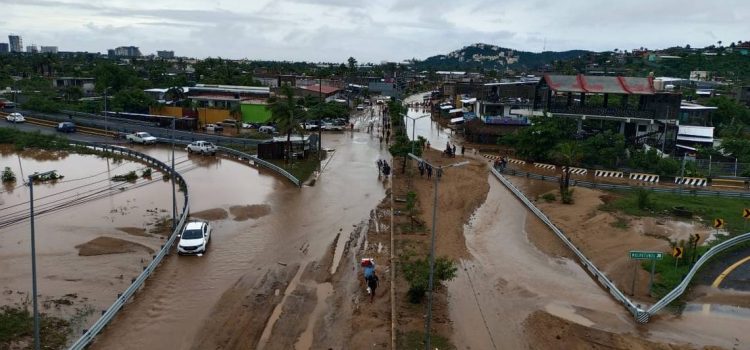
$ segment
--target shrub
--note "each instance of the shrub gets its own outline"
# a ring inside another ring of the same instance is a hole
[[[651,191],[642,188],[637,190],[637,204],[638,208],[642,210],[646,210],[652,208],[651,195]]]
[[[566,189],[566,190],[560,192],[561,198],[561,200],[563,204],[573,204],[574,200],[573,199],[573,190],[571,189]]]
[[[556,195],[553,193],[547,193],[541,196],[541,198],[545,200],[545,201],[549,203],[550,202],[554,202],[556,199]]]
[[[425,258],[407,262],[403,264],[403,268],[404,276],[409,284],[409,288],[407,295],[410,302],[416,304],[421,302],[425,295],[428,289],[429,279],[429,258]],[[455,262],[445,257],[439,257],[435,260],[434,271],[434,285],[453,279],[456,275],[457,269]]]
[[[131,171],[125,174],[116,175],[112,177],[112,181],[122,181],[135,182],[138,178],[138,176],[135,171]]]
[[[151,168],[147,168],[143,170],[142,175],[143,178],[150,178],[152,174],[152,170]]]
[[[5,167],[5,168],[2,173],[2,182],[5,183],[12,183],[16,181],[16,176],[13,172],[9,167]]]

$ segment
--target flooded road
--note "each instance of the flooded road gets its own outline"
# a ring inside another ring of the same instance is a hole
[[[461,262],[457,278],[449,283],[449,310],[454,329],[453,342],[461,349],[496,349],[529,347],[527,340],[539,334],[549,334],[550,330],[524,324],[524,320],[533,312],[542,310],[569,322],[604,331],[622,334],[629,333],[656,342],[684,343],[688,342],[699,346],[716,345],[726,348],[747,348],[750,338],[742,329],[747,313],[746,309],[721,307],[709,308],[710,312],[705,312],[705,306],[689,306],[682,316],[660,315],[644,326],[638,326],[628,312],[605,292],[576,262],[565,257],[565,249],[554,234],[536,218],[529,218],[530,213],[506,188],[490,175],[490,191],[486,201],[477,211],[465,230],[467,246],[473,258]],[[535,242],[543,235],[548,235],[545,250],[559,251],[563,256],[553,257],[537,249]],[[533,234],[538,236],[531,242],[529,236]]]
[[[96,341],[93,348],[148,349],[186,349],[192,346],[200,328],[223,293],[241,278],[259,278],[269,269],[280,265],[303,264],[320,259],[339,232],[350,232],[353,226],[368,218],[370,210],[384,197],[384,185],[378,179],[375,161],[384,154],[377,138],[364,132],[323,133],[323,147],[333,149],[314,187],[296,188],[283,178],[225,159],[212,158],[206,164],[184,175],[190,187],[192,213],[219,208],[227,210],[233,206],[264,204],[270,206],[270,214],[256,219],[236,222],[231,214],[227,219],[212,221],[214,231],[208,253],[201,257],[169,257],[143,289]],[[162,149],[148,149],[149,154],[166,160],[168,150]],[[299,344],[309,343],[309,335],[305,333]],[[321,297],[329,292],[322,287]]]
[[[437,122],[432,120],[430,116],[430,111],[429,107],[425,108],[409,108],[408,109],[408,118],[404,118],[407,130],[407,135],[411,140],[414,131],[414,137],[418,138],[420,135],[429,141],[431,148],[443,151],[447,142],[453,143],[452,137],[453,133],[451,129],[440,126]],[[425,94],[414,94],[405,99],[405,103],[422,102],[422,96]]]
[[[38,286],[42,301],[65,298],[72,306],[59,308],[53,303],[46,303],[41,310],[66,317],[77,312],[76,334],[86,327],[130,284],[130,279],[141,273],[141,267],[150,260],[152,252],[158,249],[164,238],[153,224],[160,219],[171,215],[171,184],[162,180],[162,175],[154,170],[151,178],[141,178],[133,182],[112,182],[110,177],[137,170],[139,176],[147,166],[133,161],[107,159],[92,155],[70,154],[66,152],[28,151],[17,153],[8,148],[3,148],[0,153],[0,166],[11,168],[17,178],[16,184],[1,187],[0,197],[0,287],[3,291],[0,303],[5,305],[17,303],[31,288],[29,202],[29,188],[21,181],[29,174],[54,170],[65,178],[53,182],[36,184],[34,188]],[[178,160],[177,170],[189,171],[190,164],[183,158]],[[104,246],[89,246],[87,242],[105,237],[108,241]],[[79,246],[87,248],[79,255]]]

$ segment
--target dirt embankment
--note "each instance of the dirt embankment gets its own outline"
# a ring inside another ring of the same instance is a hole
[[[190,212],[190,216],[195,218],[212,221],[219,220],[223,220],[228,218],[228,213],[225,209],[221,208],[215,208],[196,212]]]
[[[470,164],[445,169],[438,183],[437,221],[436,230],[436,255],[447,257],[455,261],[470,257],[464,239],[464,228],[475,211],[485,200],[489,189],[487,168],[485,162],[467,157],[443,158],[440,151],[428,150],[424,156],[431,163],[437,165],[446,165],[468,160]],[[401,260],[407,256],[419,258],[429,256],[434,196],[434,177],[438,175],[434,170],[430,180],[426,173],[420,177],[416,164],[412,164],[414,176],[411,182],[406,174],[402,175],[400,165],[396,166],[393,187],[394,198],[406,198],[408,191],[415,191],[417,200],[417,212],[414,229],[407,214],[396,216],[394,220],[397,258]],[[424,328],[425,299],[422,304],[412,304],[407,300],[408,283],[402,276],[401,265],[399,265],[396,278],[397,327],[401,341],[408,332],[423,332]],[[433,332],[445,338],[449,338],[451,334],[451,324],[448,313],[447,289],[436,283],[433,304]],[[405,203],[399,201],[394,205],[397,211],[407,213]]]
[[[151,255],[154,251],[153,249],[141,244],[116,238],[102,236],[94,239],[83,244],[77,245],[76,248],[79,249],[79,256],[90,256],[136,252],[146,252]]]
[[[540,199],[534,204],[547,215],[559,229],[563,231],[579,249],[614,281],[620,290],[632,295],[633,277],[636,273],[634,297],[639,300],[651,300],[648,290],[649,272],[637,266],[638,262],[630,259],[628,254],[629,250],[670,251],[670,241],[687,240],[692,233],[699,233],[705,237],[704,227],[687,222],[678,221],[667,218],[634,217],[623,214],[604,211],[599,209],[604,202],[612,199],[612,195],[606,192],[576,186],[574,190],[574,204],[568,205],[562,204],[558,201],[550,202]],[[558,237],[543,230],[529,229],[529,238],[539,249],[552,256],[572,257],[572,253],[566,248],[560,249]],[[540,195],[548,192],[557,194],[554,184],[514,177],[508,178],[515,183],[533,200]],[[526,223],[533,228],[542,225],[536,217],[530,215]]]

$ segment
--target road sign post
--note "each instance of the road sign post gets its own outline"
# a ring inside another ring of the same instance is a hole
[[[745,208],[743,209],[743,213],[742,215],[744,219],[743,224],[743,232],[746,232],[746,227],[748,219],[750,219],[750,210],[749,208]]]
[[[652,262],[650,275],[649,286],[649,295],[652,289],[653,283],[653,278],[655,271],[655,264],[656,260],[662,260],[664,253],[660,252],[646,251],[630,251],[629,254],[630,258],[634,260],[651,260]],[[632,287],[633,289],[633,293],[634,295],[635,281],[635,274],[634,279]]]

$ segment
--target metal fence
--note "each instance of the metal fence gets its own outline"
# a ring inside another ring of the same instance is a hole
[[[643,319],[648,320],[648,314],[625,296],[607,276],[596,267],[593,262],[588,259],[561,230],[555,226],[547,216],[540,210],[517,188],[496,169],[493,166],[490,171],[509,189],[541,220],[548,226],[579,259],[581,263],[594,275],[602,286],[606,288],[615,299],[622,304],[639,320]]]
[[[116,315],[153,272],[170,250],[187,219],[189,211],[189,200],[187,184],[182,176],[165,163],[155,158],[127,148],[107,145],[101,145],[82,142],[76,142],[75,144],[102,151],[116,153],[141,160],[163,171],[175,176],[175,180],[183,186],[184,203],[182,211],[179,217],[179,220],[169,238],[156,255],[152,255],[152,261],[146,266],[138,277],[132,279],[129,287],[123,292],[119,294],[114,302],[91,327],[84,332],[82,336],[71,345],[70,349],[75,350],[83,349],[89,345],[93,340]]]
[[[741,163],[735,160],[735,162],[713,162],[707,159],[696,159],[694,162],[697,169],[703,174],[709,177],[743,177],[749,173],[750,173],[750,163]]]
[[[571,179],[570,185],[597,189],[620,190],[624,190],[647,189],[655,192],[685,195],[730,197],[737,198],[750,198],[750,192],[726,191],[699,189],[687,187],[662,187],[643,185],[639,186],[635,186],[620,184],[601,183],[586,181]],[[559,182],[559,177],[543,175],[506,168],[500,172],[533,179],[554,182]]]
[[[699,258],[680,283],[671,291],[661,299],[646,310],[642,309],[630,300],[589,260],[583,254],[546,216],[546,215],[533,205],[530,200],[497,170],[493,166],[492,173],[522,201],[535,214],[556,233],[555,234],[578,256],[582,263],[612,295],[616,300],[624,305],[635,317],[638,323],[647,323],[650,318],[679,297],[685,292],[694,276],[703,265],[711,258],[741,243],[750,242],[750,232],[731,238],[712,247]],[[559,178],[509,170],[504,170],[506,172],[537,179],[559,181]],[[594,188],[621,189],[627,188],[632,190],[631,186],[622,185],[602,184],[582,182]],[[719,195],[715,192],[721,192],[722,196],[728,192],[717,191],[699,191],[696,195]],[[668,189],[653,188],[653,190],[663,192],[674,192]],[[746,193],[736,193],[743,195],[740,197],[748,197]]]

